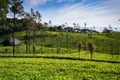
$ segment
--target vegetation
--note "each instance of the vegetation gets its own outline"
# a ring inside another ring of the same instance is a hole
[[[71,80],[102,80],[100,79],[109,80],[119,80],[120,78],[120,64],[114,64],[101,62],[97,63],[99,62],[82,61],[66,60],[61,60],[47,59],[25,58],[3,58],[1,59],[0,60],[0,66],[1,64],[0,73],[0,79],[19,80],[25,79],[38,80]]]
[[[57,26],[52,26],[52,21],[41,23],[41,17],[42,17],[39,11],[34,11],[31,7],[31,11],[30,13],[26,12],[24,12],[24,7],[22,6],[23,0],[0,0],[0,79],[8,80],[21,80],[23,79],[28,80],[26,79],[35,80],[102,80],[100,79],[109,80],[119,80],[120,78],[120,57],[119,59],[120,51],[120,32],[114,32],[111,27],[110,25],[109,28],[111,29],[105,28],[102,33],[97,32],[99,31],[91,30],[86,28],[87,23],[84,23],[85,28],[81,30],[79,24],[73,23],[74,28],[68,26],[67,23]],[[4,40],[9,38],[13,38],[13,46],[4,46],[3,41],[4,43]],[[15,38],[21,40],[22,44],[17,46],[15,46]],[[10,12],[14,15],[13,18],[8,18],[7,15]],[[78,52],[79,54],[79,59],[78,56]],[[93,54],[94,51],[94,56]]]
[[[0,21],[3,21],[4,22],[6,18],[8,11],[9,0],[0,0]],[[2,24],[1,22],[0,24]]]
[[[87,41],[87,45],[89,52],[90,50],[91,58],[91,60],[93,56],[93,52],[95,49],[95,45],[93,43],[89,41],[88,43]]]
[[[78,52],[78,41],[81,41],[82,43],[83,48],[81,49],[86,50],[87,50],[86,46],[86,42],[90,40],[91,41],[96,45],[96,50],[94,51],[101,53],[107,53],[115,55],[119,55],[120,46],[119,41],[119,39],[106,37],[103,33],[101,34],[92,34],[92,38],[89,39],[88,35],[86,34],[80,33],[82,34],[78,33],[68,33],[68,37],[66,37],[66,33],[64,32],[58,32],[42,31],[36,31],[36,35],[35,39],[36,44],[35,44],[37,48],[36,51],[42,53],[46,52],[50,53],[48,52],[56,53],[58,51],[59,51],[58,53],[66,53],[66,51],[69,51],[69,53],[72,53],[73,51]],[[15,34],[16,38],[17,38],[22,41],[22,44],[18,47],[24,47],[22,52],[26,53],[26,33],[25,31],[20,31],[22,32],[18,32]],[[29,34],[28,40],[27,41],[29,42],[28,45],[28,51],[33,52],[30,50],[32,50],[30,46],[32,46],[33,42],[33,36]],[[2,43],[5,39],[10,37],[12,35],[10,34],[2,36],[0,38],[1,49],[2,47]],[[48,51],[43,51],[43,48],[46,48],[47,50]],[[56,51],[55,51],[51,49],[56,49]],[[2,51],[0,50],[0,52],[4,52]],[[115,34],[114,36],[116,36]],[[68,43],[67,41],[68,39]]]
[[[22,14],[24,12],[22,4],[23,2],[20,0],[11,0],[10,3],[11,3],[10,10],[13,14],[14,15],[13,20],[13,27],[12,25],[13,29],[12,31],[13,45],[13,55],[15,55],[15,38],[14,29],[16,25],[16,15],[18,15],[18,16]]]
[[[82,43],[83,42],[79,41],[78,46],[79,58],[80,56],[80,52],[82,48]]]

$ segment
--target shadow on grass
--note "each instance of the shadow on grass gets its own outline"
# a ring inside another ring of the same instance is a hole
[[[55,59],[68,60],[76,60],[85,61],[89,61],[100,62],[113,63],[120,63],[120,61],[115,61],[101,60],[91,59],[79,58],[71,57],[67,57],[53,56],[5,56],[1,55],[0,58],[44,58],[51,59]]]

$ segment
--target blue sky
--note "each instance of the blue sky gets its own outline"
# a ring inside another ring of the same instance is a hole
[[[72,26],[73,23],[79,23],[80,26],[83,26],[86,21],[88,28],[89,26],[104,27],[108,27],[106,26],[111,25],[113,27],[119,27],[120,25],[120,21],[117,20],[120,19],[120,0],[24,0],[24,4],[23,4],[25,8],[25,11],[29,12],[31,7],[32,8],[35,10],[37,10],[41,13],[42,17],[42,21],[44,22],[48,22],[50,19],[52,22],[52,24],[57,25],[64,24],[66,21],[68,24],[68,25]]]

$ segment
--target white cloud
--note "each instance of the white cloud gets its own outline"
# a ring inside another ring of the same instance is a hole
[[[47,22],[51,19],[53,24],[61,25],[59,24],[64,24],[66,22],[70,25],[71,25],[75,22],[80,24],[80,26],[83,26],[85,21],[87,24],[87,26],[97,26],[102,27],[100,26],[105,27],[109,25],[109,24],[113,26],[114,27],[116,27],[120,25],[120,22],[117,20],[120,19],[120,7],[119,3],[120,5],[120,0],[103,0],[101,3],[101,0],[97,0],[93,2],[92,1],[92,0],[91,1],[89,4],[85,4],[86,1],[89,1],[87,0],[80,0],[80,2],[75,4],[69,5],[63,5],[65,6],[55,8],[55,6],[44,10],[40,10],[40,13],[41,11],[43,21]],[[45,5],[46,3],[54,1],[59,3],[64,2],[73,1],[75,0],[26,0],[24,1],[28,4],[30,4],[26,6],[26,10],[29,10],[27,9],[33,7],[34,9],[34,6]]]
[[[46,11],[46,13],[49,13],[44,15],[43,18],[45,21],[52,20],[53,24],[62,24],[66,22],[71,25],[75,22],[80,24],[81,26],[85,23],[83,22],[86,22],[88,26],[102,26],[104,27],[109,25],[110,24],[115,27],[120,25],[120,22],[116,21],[120,18],[120,12],[119,13],[118,10],[120,11],[120,7],[119,9],[120,5],[118,4],[120,4],[120,0],[107,0],[104,2],[103,3],[98,1],[99,2],[95,2],[90,4],[84,5],[81,3],[79,3],[72,5],[61,7],[60,9],[50,10]],[[44,18],[44,16],[47,16],[47,18]],[[98,4],[96,5],[96,3],[100,3]],[[93,5],[94,3],[95,5]]]
[[[54,0],[59,3],[66,2],[73,2],[75,0]]]
[[[46,4],[47,2],[54,1],[52,0],[26,0],[25,2],[29,4],[30,6],[34,6]]]

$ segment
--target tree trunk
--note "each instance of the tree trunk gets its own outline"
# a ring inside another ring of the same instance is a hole
[[[13,55],[15,55],[15,40],[14,31],[13,34]]]
[[[79,52],[79,59],[80,57],[80,50]]]
[[[28,31],[26,27],[26,55],[28,52]]]
[[[41,54],[43,53],[42,48],[43,50],[42,45],[43,45],[42,42],[42,29],[41,32],[41,45],[40,43],[41,49],[40,48],[41,52],[40,50]]]
[[[93,56],[93,51],[92,50],[90,51],[91,55],[91,61]]]
[[[15,39],[14,33],[14,29],[13,31],[13,57],[15,54],[15,40],[14,37]]]
[[[30,37],[29,40],[29,55],[30,53],[30,49],[31,51],[30,46]]]
[[[68,39],[68,31],[67,31],[66,35],[67,47],[67,54],[69,52],[69,48]]]
[[[58,38],[56,38],[57,44],[56,48],[57,46],[57,53],[59,53],[59,47]]]

